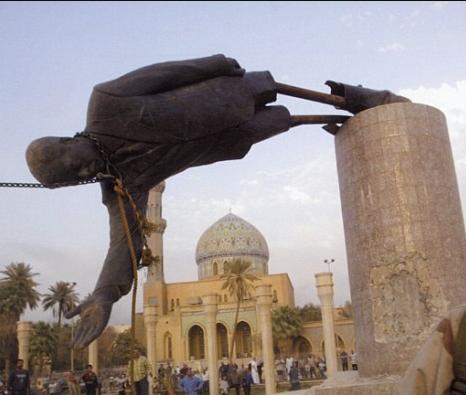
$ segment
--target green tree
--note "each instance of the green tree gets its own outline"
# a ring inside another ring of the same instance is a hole
[[[44,295],[42,302],[43,307],[44,311],[51,309],[54,317],[58,315],[58,326],[61,327],[61,322],[62,316],[77,305],[79,301],[78,295],[74,289],[76,283],[72,283],[59,281],[54,285],[49,287],[50,293]]]
[[[303,323],[298,307],[280,306],[272,311],[272,331],[275,345],[277,346],[281,354],[288,355],[291,353],[292,344],[295,337],[299,336],[302,330]]]
[[[234,261],[226,263],[224,267],[224,274],[220,275],[220,279],[224,280],[222,288],[227,290],[232,298],[236,298],[236,306],[233,335],[229,353],[229,359],[232,360],[234,346],[236,339],[237,327],[240,307],[243,300],[249,291],[253,289],[253,283],[259,278],[251,273],[251,262],[240,259],[235,259]]]
[[[341,316],[346,319],[352,319],[353,317],[353,311],[352,304],[350,301],[346,301],[344,305],[341,310]]]
[[[5,361],[4,369],[9,370],[9,362],[15,359],[17,354],[16,323],[20,318],[21,314],[28,308],[32,309],[36,308],[40,299],[40,295],[36,288],[39,284],[33,280],[38,274],[32,272],[32,268],[26,264],[21,262],[19,263],[11,263],[4,268],[0,273],[2,276],[0,279],[0,358]]]
[[[57,335],[53,328],[50,324],[40,321],[40,322],[33,324],[33,333],[30,342],[30,354],[31,360],[34,365],[38,366],[39,370],[38,374],[42,375],[44,366],[47,361],[52,361],[56,353],[57,343]]]
[[[321,307],[312,303],[309,303],[301,307],[298,307],[299,311],[301,317],[303,322],[316,321],[322,321]]]
[[[129,359],[131,348],[131,330],[127,328],[127,330],[119,334],[116,338],[111,348],[112,356],[112,361],[113,365],[123,365],[127,363]],[[136,339],[135,348],[141,351],[141,352],[145,352],[144,346],[142,346]]]

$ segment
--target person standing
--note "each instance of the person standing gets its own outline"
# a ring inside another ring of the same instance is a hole
[[[58,383],[58,389],[57,394],[60,395],[81,395],[81,392],[79,384],[74,373],[75,372],[65,372],[64,375],[63,379],[61,379]]]
[[[289,374],[294,362],[294,358],[291,356],[286,358],[285,366],[286,370],[286,376],[289,377]]]
[[[340,353],[340,358],[342,366],[342,370],[344,371],[348,371],[348,361],[349,357],[346,351],[342,351],[341,355]]]
[[[357,353],[353,351],[351,351],[351,355],[350,355],[352,367],[352,370],[358,370]]]
[[[201,379],[200,379],[196,376],[194,376],[191,368],[188,368],[186,375],[180,382],[179,384],[179,388],[182,392],[187,394],[188,395],[197,395],[198,391],[202,390],[203,383]]]
[[[202,389],[203,387],[202,394],[204,395],[208,395],[209,393],[209,372],[207,368],[205,368],[202,375],[203,385]]]
[[[255,357],[250,361],[249,366],[250,367],[253,381],[254,384],[260,384],[260,380],[258,372],[257,362]]]
[[[153,374],[151,372],[151,367],[145,356],[141,355],[140,351],[135,349],[133,356],[133,378],[136,391],[136,395],[148,395],[149,386],[148,383],[148,376]],[[131,381],[131,360],[128,365],[128,376]]]
[[[251,373],[251,369],[248,367],[245,372],[242,378],[242,384],[243,390],[245,395],[250,395],[251,393],[251,387],[253,383],[252,375]]]
[[[29,395],[30,391],[30,378],[28,370],[23,369],[24,360],[18,358],[16,368],[10,374],[8,382],[8,393],[11,395]]]
[[[257,364],[257,369],[259,377],[259,381],[261,384],[262,380],[262,374],[264,363],[262,360],[263,359],[260,359]]]
[[[300,388],[299,369],[298,365],[298,361],[295,361],[290,369],[289,378],[290,384],[291,386],[290,391],[299,390]]]
[[[229,388],[233,388],[235,391],[235,395],[240,395],[240,388],[241,382],[240,377],[238,373],[236,365],[232,364],[230,364],[228,376]]]
[[[90,363],[86,366],[86,370],[82,377],[82,379],[85,385],[86,391],[86,395],[96,395],[96,393],[98,386],[98,380],[97,375],[93,371],[93,367]]]

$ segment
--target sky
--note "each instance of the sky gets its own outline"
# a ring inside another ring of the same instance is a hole
[[[466,3],[440,2],[91,2],[0,2],[0,182],[34,182],[24,159],[25,148],[34,139],[45,136],[71,136],[84,129],[88,99],[93,86],[145,65],[159,62],[200,57],[221,53],[234,58],[248,71],[270,70],[276,81],[326,92],[325,81],[329,79],[376,89],[387,89],[441,109],[447,117],[463,207],[466,197],[466,58],[461,44],[466,42]],[[344,238],[333,137],[318,126],[301,126],[254,146],[245,158],[188,170],[169,179],[163,197],[163,215],[168,224],[164,237],[165,274],[167,282],[191,281],[198,278],[194,255],[198,239],[207,228],[230,211],[256,226],[267,240],[270,252],[269,269],[271,273],[288,273],[294,286],[297,304],[318,303],[313,274],[327,270],[324,259],[334,259],[335,304],[341,304],[350,299]],[[52,190],[0,189],[0,270],[11,262],[27,262],[38,274],[39,290],[43,293],[57,281],[74,281],[81,298],[92,291],[108,247],[108,217],[97,184]],[[292,114],[344,114],[331,107],[279,95],[278,103],[287,106]],[[130,295],[115,304],[110,323],[125,324],[130,321]],[[52,320],[52,315],[38,309],[24,315],[23,319]]]

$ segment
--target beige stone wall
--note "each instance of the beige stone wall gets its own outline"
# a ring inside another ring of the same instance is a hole
[[[218,293],[221,297],[218,306],[217,322],[222,323],[227,329],[229,345],[232,340],[236,303],[225,290],[221,290],[224,281],[215,277],[214,279],[177,283],[165,284],[157,281],[147,282],[144,286],[144,304],[149,304],[151,298],[153,303],[155,298],[160,306],[158,295],[162,295],[161,288],[166,294],[166,315],[161,308],[157,311],[159,315],[156,328],[156,357],[158,361],[166,361],[168,357],[167,352],[167,337],[172,336],[172,360],[179,362],[189,360],[189,352],[188,331],[194,325],[199,325],[205,332],[205,316],[200,297],[208,293]],[[290,280],[287,274],[274,274],[260,277],[253,285],[258,285],[262,283],[271,284],[276,297],[274,305],[294,305],[294,291]],[[242,308],[239,317],[239,321],[244,321],[250,325],[253,342],[253,355],[260,355],[260,339],[258,335],[258,329],[254,290],[252,290],[250,299],[245,300],[242,304]],[[137,338],[142,344],[146,344],[145,334],[142,314],[138,314],[137,321]]]
[[[349,353],[356,350],[355,345],[356,341],[355,338],[353,320],[337,320],[334,322],[335,328],[335,334],[342,339],[345,347],[341,347],[337,343],[337,352],[345,351]],[[319,356],[323,356],[323,337],[322,322],[310,322],[304,324],[301,336],[308,340],[311,345],[313,354]]]

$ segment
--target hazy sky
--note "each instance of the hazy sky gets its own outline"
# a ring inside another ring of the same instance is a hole
[[[466,40],[466,4],[462,2],[315,2],[114,2],[33,2],[1,2],[0,7],[0,113],[2,142],[0,146],[0,181],[34,181],[26,166],[24,152],[30,140],[47,135],[71,136],[84,128],[88,98],[94,85],[150,63],[206,56],[221,53],[234,58],[247,70],[270,70],[277,81],[328,92],[324,82],[328,79],[401,93],[416,101],[434,105],[447,113],[457,173],[463,200],[466,196],[466,60],[463,45]],[[270,251],[269,269],[273,273],[287,272],[293,283],[298,304],[317,302],[314,274],[327,269],[322,260],[334,257],[336,303],[341,303],[350,298],[333,137],[317,126],[302,126],[253,147],[245,159],[188,170],[168,180],[163,199],[163,215],[168,224],[164,239],[166,278],[168,282],[196,280],[197,272],[194,257],[196,244],[203,231],[230,210],[256,226],[267,240]],[[52,190],[0,189],[0,267],[12,262],[28,262],[37,273],[42,293],[57,280],[76,281],[81,297],[92,291],[108,246],[108,220],[105,208],[100,202],[100,188],[95,185]],[[293,114],[340,113],[331,107],[279,96],[278,102],[287,106]],[[112,323],[129,323],[130,296],[115,305]],[[28,319],[51,318],[39,310],[25,314]]]

